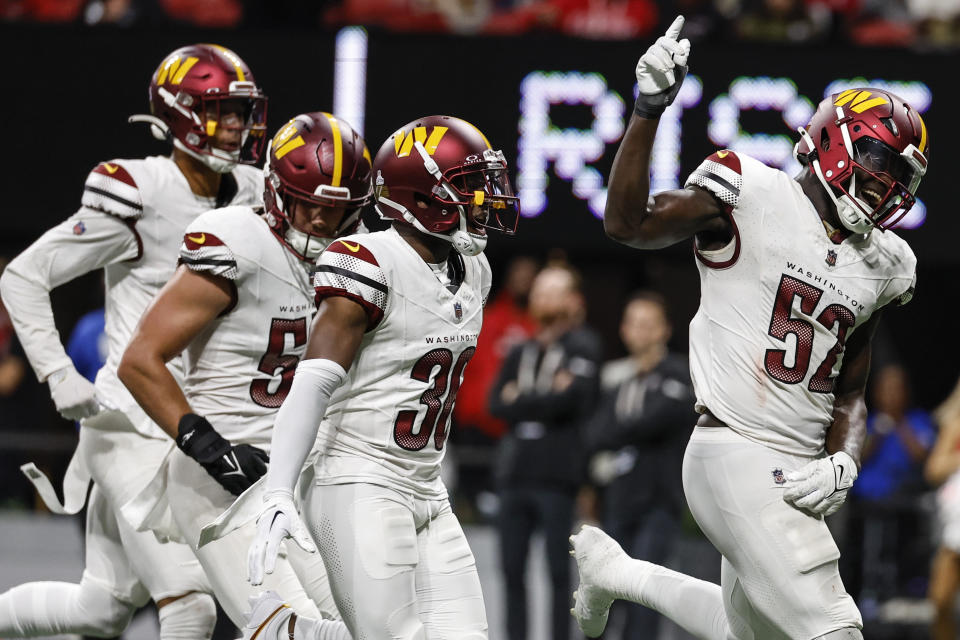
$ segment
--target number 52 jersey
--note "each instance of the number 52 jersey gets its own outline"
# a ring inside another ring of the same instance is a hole
[[[701,303],[690,327],[690,361],[699,412],[706,409],[743,436],[786,453],[811,456],[822,453],[827,428],[832,424],[835,382],[843,362],[844,346],[851,336],[872,314],[889,303],[905,304],[914,293],[916,258],[907,243],[890,231],[850,236],[838,244],[830,239],[816,210],[797,182],[783,172],[731,151],[719,151],[705,160],[690,176],[685,184],[706,188],[725,204],[735,234],[729,245],[714,251],[695,249],[701,281]]]
[[[476,349],[483,307],[491,285],[491,270],[485,256],[465,257],[451,251],[448,263],[449,284],[443,284],[433,270],[392,227],[385,231],[343,238],[330,245],[319,258],[314,277],[317,305],[328,296],[344,296],[363,306],[368,318],[368,329],[345,380],[331,398],[319,434],[328,450],[317,466],[317,483],[324,484],[363,482],[388,486],[426,499],[447,497],[439,472],[451,416],[465,368]]]

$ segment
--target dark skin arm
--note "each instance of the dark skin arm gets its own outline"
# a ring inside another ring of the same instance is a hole
[[[611,173],[604,217],[605,232],[612,239],[637,249],[657,249],[669,246],[696,235],[699,247],[707,250],[722,247],[732,238],[732,226],[720,202],[704,189],[696,187],[666,191],[651,197],[649,193],[650,158],[659,120],[643,118],[634,113],[615,157]]]
[[[173,277],[159,293],[140,321],[118,367],[118,376],[147,414],[171,437],[177,438],[179,419],[192,410],[182,390],[165,365],[180,353],[233,302],[233,290],[229,279],[191,270],[181,265]]]
[[[877,311],[865,324],[852,334],[845,348],[843,364],[836,380],[833,422],[827,431],[825,448],[828,455],[844,450],[860,466],[866,434],[866,423],[867,411],[864,398],[867,378],[869,374],[872,340],[880,319],[881,311]]]
[[[368,327],[368,317],[362,306],[358,303],[346,297],[332,296],[322,300],[314,318],[306,350],[305,359],[323,358],[331,360],[341,365],[345,371],[349,369],[359,350],[361,342]]]

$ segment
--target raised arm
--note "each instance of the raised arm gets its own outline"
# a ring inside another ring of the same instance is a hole
[[[603,224],[607,235],[618,242],[640,249],[655,249],[669,246],[697,234],[705,234],[703,240],[710,242],[716,234],[720,240],[729,239],[730,229],[723,207],[709,192],[698,187],[663,192],[652,197],[649,193],[650,158],[660,116],[677,95],[686,74],[690,43],[685,39],[678,41],[684,18],[679,16],[664,35],[658,39],[640,59],[636,69],[639,93],[634,112],[614,160],[610,178]]]

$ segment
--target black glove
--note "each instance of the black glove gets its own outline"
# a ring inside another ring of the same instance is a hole
[[[180,418],[178,426],[177,446],[187,455],[195,460],[220,484],[228,491],[238,496],[266,473],[269,457],[263,450],[248,444],[233,445],[219,434],[205,418],[189,412]]]

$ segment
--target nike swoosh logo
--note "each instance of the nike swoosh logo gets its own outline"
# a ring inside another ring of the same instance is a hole
[[[358,252],[360,248],[359,244],[351,244],[345,241],[341,241],[341,245],[342,243],[346,248],[352,252]]]
[[[205,244],[205,233],[202,233],[198,236],[187,236],[187,239],[197,244]]]
[[[106,170],[107,170],[109,174],[113,174],[117,172],[120,166],[112,165],[109,163],[105,163],[104,166]]]
[[[726,157],[729,153],[729,152],[725,150],[722,150],[717,152],[718,157],[722,159]]]
[[[226,464],[233,469],[233,470],[222,475],[227,476],[238,475],[242,476],[244,475],[236,458],[236,454],[232,452],[231,453],[224,455],[223,459]]]

